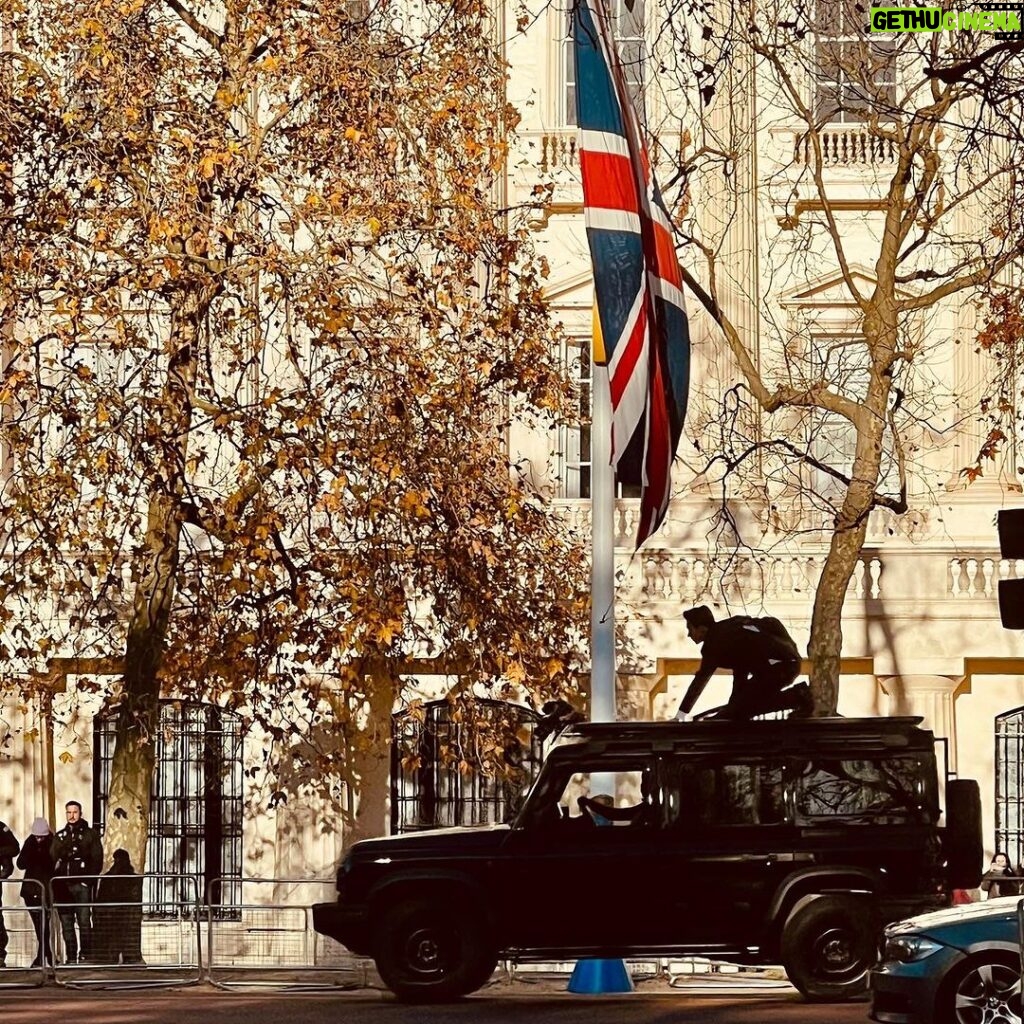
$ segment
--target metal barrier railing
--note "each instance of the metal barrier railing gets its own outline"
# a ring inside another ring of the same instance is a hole
[[[46,952],[49,924],[46,903],[46,891],[42,883],[31,879],[9,879],[0,880],[0,963],[4,968],[0,973],[0,987],[42,986],[46,979]]]
[[[368,962],[350,954],[336,943],[315,932],[312,926],[312,903],[334,896],[334,881],[282,878],[214,879],[207,889],[207,980],[223,988],[247,987],[306,988],[366,987],[369,982]]]
[[[193,984],[203,980],[203,964],[200,938],[204,909],[199,900],[198,886],[194,877],[168,874],[136,875],[110,875],[59,877],[50,882],[49,893],[54,949],[54,979],[58,984],[96,985],[129,981],[137,985]]]

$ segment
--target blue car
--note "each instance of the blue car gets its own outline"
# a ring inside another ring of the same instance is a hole
[[[1022,1024],[1020,939],[1018,928],[1018,897],[1006,897],[979,903],[949,908],[892,924],[886,929],[882,960],[870,974],[871,1019],[886,1024]]]

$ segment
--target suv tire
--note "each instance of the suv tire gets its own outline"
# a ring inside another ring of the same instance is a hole
[[[869,971],[877,959],[877,948],[868,907],[861,901],[843,897],[819,896],[796,908],[785,923],[781,941],[782,960],[790,981],[808,1000],[822,1002],[840,1002],[862,997],[867,991]]]
[[[453,909],[428,900],[411,900],[396,905],[385,911],[375,933],[374,958],[382,979],[401,1001],[413,1003],[433,1003],[453,1000],[476,990],[486,982],[497,965],[497,957],[479,920],[464,909]]]
[[[946,824],[943,851],[946,862],[946,881],[950,889],[958,888],[971,889],[980,883],[983,869],[982,816],[980,792],[977,780],[957,779],[947,782],[945,794],[945,810]]]

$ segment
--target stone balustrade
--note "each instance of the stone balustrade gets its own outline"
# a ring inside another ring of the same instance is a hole
[[[1024,560],[1014,560],[1000,559],[997,552],[989,551],[955,557],[948,559],[948,595],[957,599],[988,598],[993,599],[997,596],[998,580],[1024,579]]]
[[[617,564],[618,592],[627,601],[643,599],[688,604],[716,601],[722,597],[738,602],[753,598],[766,603],[794,603],[810,606],[825,559],[825,553],[786,555],[755,555],[739,554],[701,555],[668,549],[645,548],[633,558],[620,557]],[[879,557],[865,556],[858,560],[848,593],[851,598],[878,600],[881,594],[882,562]]]
[[[578,172],[579,165],[577,129],[572,128],[535,131],[528,130],[517,133],[517,148],[529,157],[534,166],[544,174],[566,171]],[[661,138],[656,136],[649,141],[649,151],[653,165],[657,167],[663,156]]]
[[[892,167],[896,165],[898,154],[896,145],[890,140],[873,135],[864,124],[838,124],[823,128],[819,133],[822,164],[826,167],[839,168]],[[794,131],[792,137],[793,143],[793,159],[799,165],[811,164],[814,160],[814,150],[811,140],[806,132]]]

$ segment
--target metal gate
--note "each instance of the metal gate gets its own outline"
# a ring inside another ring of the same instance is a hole
[[[1024,821],[1022,817],[1022,799],[1024,795],[1024,706],[998,715],[995,720],[995,826],[996,830],[995,849],[1007,853],[1012,868],[1016,869],[1024,860]]]
[[[537,775],[542,759],[542,742],[534,733],[540,716],[528,707],[490,699],[480,699],[467,703],[437,700],[394,715],[391,772],[391,834],[440,827],[497,823],[507,820],[517,809],[521,797]]]
[[[214,705],[161,700],[159,723],[154,739],[156,746],[156,768],[153,776],[147,851],[146,914],[176,916],[177,908],[218,878],[242,876],[242,745],[240,716]],[[102,833],[106,818],[111,768],[116,735],[116,715],[104,715],[95,719],[94,792],[95,824]],[[158,888],[155,878],[164,880]]]

